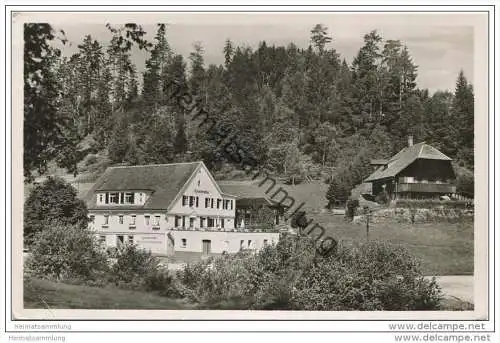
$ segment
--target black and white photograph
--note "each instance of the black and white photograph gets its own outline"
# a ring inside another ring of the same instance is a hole
[[[123,310],[168,310],[172,318],[210,318],[239,318],[276,319],[301,314],[313,320],[338,313],[373,313],[380,318],[432,318],[488,319],[488,191],[488,116],[486,63],[488,50],[487,15],[459,13],[391,12],[266,12],[260,13],[168,12],[82,13],[75,12],[13,13],[12,22],[17,28],[17,62],[22,109],[12,139],[19,139],[17,179],[22,183],[11,191],[19,196],[21,209],[12,211],[13,235],[12,256],[21,263],[11,269],[20,276],[19,287],[12,287],[13,297],[18,295],[22,306],[18,313],[40,313],[29,319],[65,319],[62,310]],[[131,319],[141,318],[141,311],[133,311]]]

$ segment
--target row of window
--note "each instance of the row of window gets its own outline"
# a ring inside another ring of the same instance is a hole
[[[245,249],[254,249],[254,242],[251,240],[247,240],[245,243],[245,240],[241,240],[240,243],[240,250]],[[181,247],[186,248],[187,246],[187,240],[186,238],[182,238],[181,241]],[[268,245],[268,240],[266,239],[263,240],[263,245],[266,246]],[[227,245],[230,243],[227,241],[224,243]]]
[[[199,217],[199,228],[210,228],[219,227],[224,228],[225,222],[224,218],[218,219],[210,217]],[[175,227],[194,227],[195,225],[196,218],[192,217],[180,216],[175,216]],[[152,216],[148,215],[144,215],[144,225],[149,226],[158,227],[160,223],[161,216],[159,215]],[[129,226],[136,226],[136,215],[127,215],[127,222]],[[103,215],[104,220],[102,225],[109,225],[111,220],[113,216],[107,215]],[[118,224],[125,224],[124,214],[116,216],[118,220]],[[91,214],[90,219],[90,223],[95,223],[95,216]]]
[[[142,204],[144,201],[144,193],[138,193],[138,195],[136,198],[136,193],[132,192],[107,192],[98,194],[98,198],[97,200],[98,204]]]
[[[224,218],[220,218],[217,224],[217,220],[216,218],[208,217],[200,217],[199,220],[199,227],[202,228],[209,227],[207,228],[219,227],[216,225],[218,225],[222,228],[224,228]],[[176,228],[181,227],[187,227],[188,222],[187,222],[186,218],[188,217],[185,216],[175,216],[175,220],[174,225]],[[189,227],[194,227],[196,218],[190,217],[189,220]]]
[[[134,244],[134,236],[132,235],[125,236],[123,235],[117,235],[116,238],[116,244],[117,246],[125,244],[125,237],[127,237],[127,238],[126,242],[129,244]],[[106,240],[106,236],[104,235],[100,235],[99,238],[99,243],[101,244],[105,244]]]
[[[122,245],[126,243],[130,244],[134,244],[134,236],[132,235],[116,235],[116,244],[117,246]],[[254,249],[254,242],[251,240],[241,240],[240,243],[240,249]],[[100,235],[99,238],[99,243],[101,244],[105,244],[106,240],[106,236],[104,235]],[[187,239],[182,237],[181,242],[181,247],[186,248],[187,246]],[[268,244],[268,240],[264,238],[263,243],[264,247]],[[225,243],[227,246],[229,243],[227,240]]]
[[[251,240],[247,240],[247,244],[245,246],[245,240],[240,240],[240,250],[243,249],[254,249],[254,242]],[[265,247],[268,243],[268,240],[266,239],[263,240],[263,244]]]
[[[220,209],[220,208],[228,210],[233,210],[234,206],[233,204],[233,200],[224,199],[216,198],[210,198],[206,197],[204,204],[205,208],[215,208]],[[182,199],[182,206],[199,207],[199,196],[188,196],[184,195]]]
[[[402,183],[452,183],[452,179],[446,179],[435,177],[427,177],[427,178],[419,176],[414,177],[412,176],[406,176],[404,177],[399,177],[399,182]]]
[[[160,222],[161,216],[157,215],[154,216],[146,215],[144,217],[144,222],[145,226],[159,226]],[[127,220],[130,227],[131,226],[135,226],[136,224],[136,215],[129,215]],[[104,220],[103,225],[109,225],[111,217],[114,217],[109,215],[104,215]],[[120,224],[124,224],[124,215],[118,215],[118,223]],[[90,218],[90,222],[93,223],[95,222],[95,216],[91,214]]]

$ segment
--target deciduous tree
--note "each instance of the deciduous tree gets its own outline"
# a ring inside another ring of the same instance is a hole
[[[61,178],[49,177],[43,183],[35,185],[25,202],[24,211],[24,223],[23,230],[25,243],[29,245],[32,243],[34,235],[46,228],[57,225],[68,226],[77,225],[85,229],[88,223],[87,210],[85,203],[81,200],[77,198],[77,192],[75,188]]]

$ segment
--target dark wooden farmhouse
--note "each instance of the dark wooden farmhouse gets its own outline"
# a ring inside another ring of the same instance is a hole
[[[439,196],[446,195],[450,196],[456,193],[455,178],[455,174],[451,163],[452,159],[445,155],[435,148],[423,142],[414,145],[411,135],[408,140],[408,146],[388,160],[372,160],[371,164],[377,169],[364,181],[372,184],[372,194],[376,196],[385,190],[391,199],[406,198],[439,198]]]

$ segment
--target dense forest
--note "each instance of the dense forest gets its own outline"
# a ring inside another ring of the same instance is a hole
[[[456,167],[474,170],[474,89],[462,72],[458,75],[454,92],[438,91],[432,94],[416,85],[418,68],[403,41],[384,39],[377,31],[367,32],[353,61],[347,61],[335,49],[335,38],[324,25],[318,24],[310,31],[310,46],[301,49],[292,43],[286,46],[267,45],[263,40],[256,49],[238,46],[227,38],[223,51],[225,62],[220,65],[205,65],[203,45],[196,43],[187,59],[173,51],[168,41],[168,25],[159,24],[153,40],[146,41],[143,29],[134,24],[108,28],[113,36],[110,42],[101,42],[88,35],[78,45],[79,52],[70,57],[63,57],[52,41],[65,41],[63,32],[55,32],[48,24],[26,24],[24,34],[25,45],[24,68],[24,173],[27,181],[45,172],[49,163],[54,162],[72,172],[77,172],[76,164],[91,153],[105,153],[112,164],[144,164],[202,160],[214,172],[229,166],[236,172],[241,166],[229,157],[224,143],[192,116],[192,112],[203,108],[216,122],[217,130],[228,132],[258,165],[269,173],[294,183],[310,179],[340,179],[350,186],[358,185],[370,172],[369,159],[390,157],[406,145],[407,135],[413,135],[416,142],[425,141],[455,160]],[[146,49],[148,56],[142,76],[131,61],[132,49]],[[189,96],[189,103],[173,91],[173,86]]]

